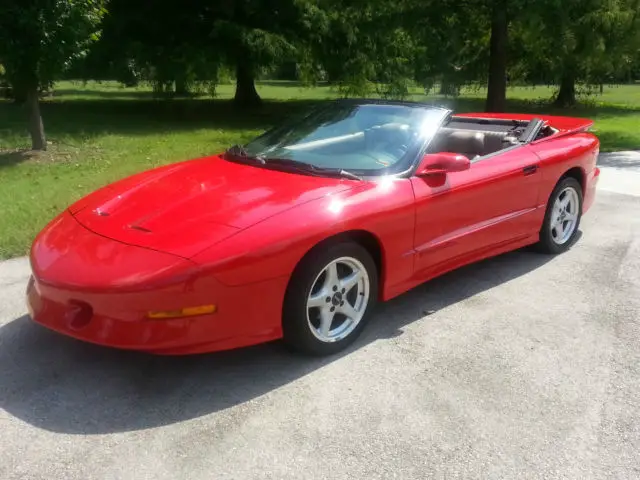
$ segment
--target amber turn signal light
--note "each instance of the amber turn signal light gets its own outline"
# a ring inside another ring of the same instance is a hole
[[[186,317],[202,315],[215,313],[217,309],[215,305],[202,305],[204,306],[188,307],[177,310],[159,311],[152,311],[147,313],[147,318],[152,319],[166,319]]]

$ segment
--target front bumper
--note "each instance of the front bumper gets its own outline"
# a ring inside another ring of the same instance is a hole
[[[31,251],[32,276],[26,291],[29,311],[34,321],[57,332],[85,341],[112,347],[168,354],[195,353],[232,348],[263,342],[280,337],[282,304],[288,278],[280,278],[253,284],[230,287],[219,282],[201,266],[175,256],[125,244],[96,234],[83,227],[69,213],[64,213],[52,222],[36,239]],[[209,304],[216,304],[217,313],[173,319],[148,319],[147,313],[153,311],[167,311]]]
[[[219,287],[215,295],[196,295],[176,286],[162,291],[124,294],[83,292],[47,285],[31,277],[27,289],[27,301],[29,313],[34,321],[56,332],[87,342],[115,348],[144,351],[157,354],[177,355],[216,351],[256,344],[276,339],[281,337],[281,313],[283,293],[286,287],[286,278],[243,287]],[[158,305],[178,304],[182,305],[204,300],[204,296],[217,299],[217,313],[183,318],[155,320],[145,318],[146,311],[157,310]]]

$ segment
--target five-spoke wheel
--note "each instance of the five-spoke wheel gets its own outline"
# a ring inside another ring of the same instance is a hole
[[[335,342],[347,337],[357,326],[365,313],[370,294],[370,285],[368,272],[360,261],[351,257],[343,257],[332,261],[317,276],[308,298],[307,305],[307,320],[312,333],[320,340],[324,342]]]
[[[337,243],[318,246],[303,260],[294,273],[287,291],[283,314],[283,330],[285,342],[297,349],[309,353],[322,355],[336,352],[344,348],[358,336],[372,311],[377,299],[378,289],[378,274],[376,265],[368,251],[358,243]]]
[[[556,186],[550,197],[547,207],[545,218],[540,234],[539,248],[545,252],[555,254],[562,253],[570,247],[578,233],[582,212],[582,189],[579,182],[571,177],[564,177]]]
[[[571,185],[560,192],[555,201],[552,212],[550,228],[553,240],[560,245],[565,244],[572,236],[576,228],[579,213],[580,203],[578,193]]]

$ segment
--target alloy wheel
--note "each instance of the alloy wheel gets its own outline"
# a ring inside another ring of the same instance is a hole
[[[557,196],[555,201],[550,219],[550,230],[552,239],[557,245],[562,245],[568,242],[571,238],[576,228],[579,216],[579,209],[580,205],[578,193],[573,187],[567,187]]]
[[[332,261],[316,276],[307,300],[307,321],[313,335],[322,342],[331,343],[345,338],[354,331],[364,316],[370,297],[370,280],[366,269],[362,263],[353,257],[343,257]]]

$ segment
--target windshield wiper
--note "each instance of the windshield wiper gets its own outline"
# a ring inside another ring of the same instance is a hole
[[[346,170],[342,169],[324,168],[311,164],[291,159],[283,158],[270,158],[259,155],[250,155],[244,147],[236,144],[225,151],[226,155],[239,159],[244,159],[257,162],[263,165],[281,166],[287,168],[296,170],[300,172],[320,176],[324,175],[333,176],[338,176],[359,181],[364,180],[359,176]]]
[[[302,172],[320,175],[327,175],[331,176],[335,175],[346,178],[359,181],[363,180],[361,177],[353,173],[343,169],[327,168],[319,167],[315,165],[291,159],[281,158],[275,158],[261,157],[267,165],[277,165],[292,168]]]
[[[225,154],[233,157],[247,159],[251,160],[256,161],[262,164],[266,163],[264,158],[258,155],[254,156],[250,155],[244,147],[240,145],[236,144],[231,147],[225,151]]]
[[[363,178],[351,172],[347,171],[341,168],[338,172],[339,175],[343,177],[348,178],[359,181],[363,181]]]

